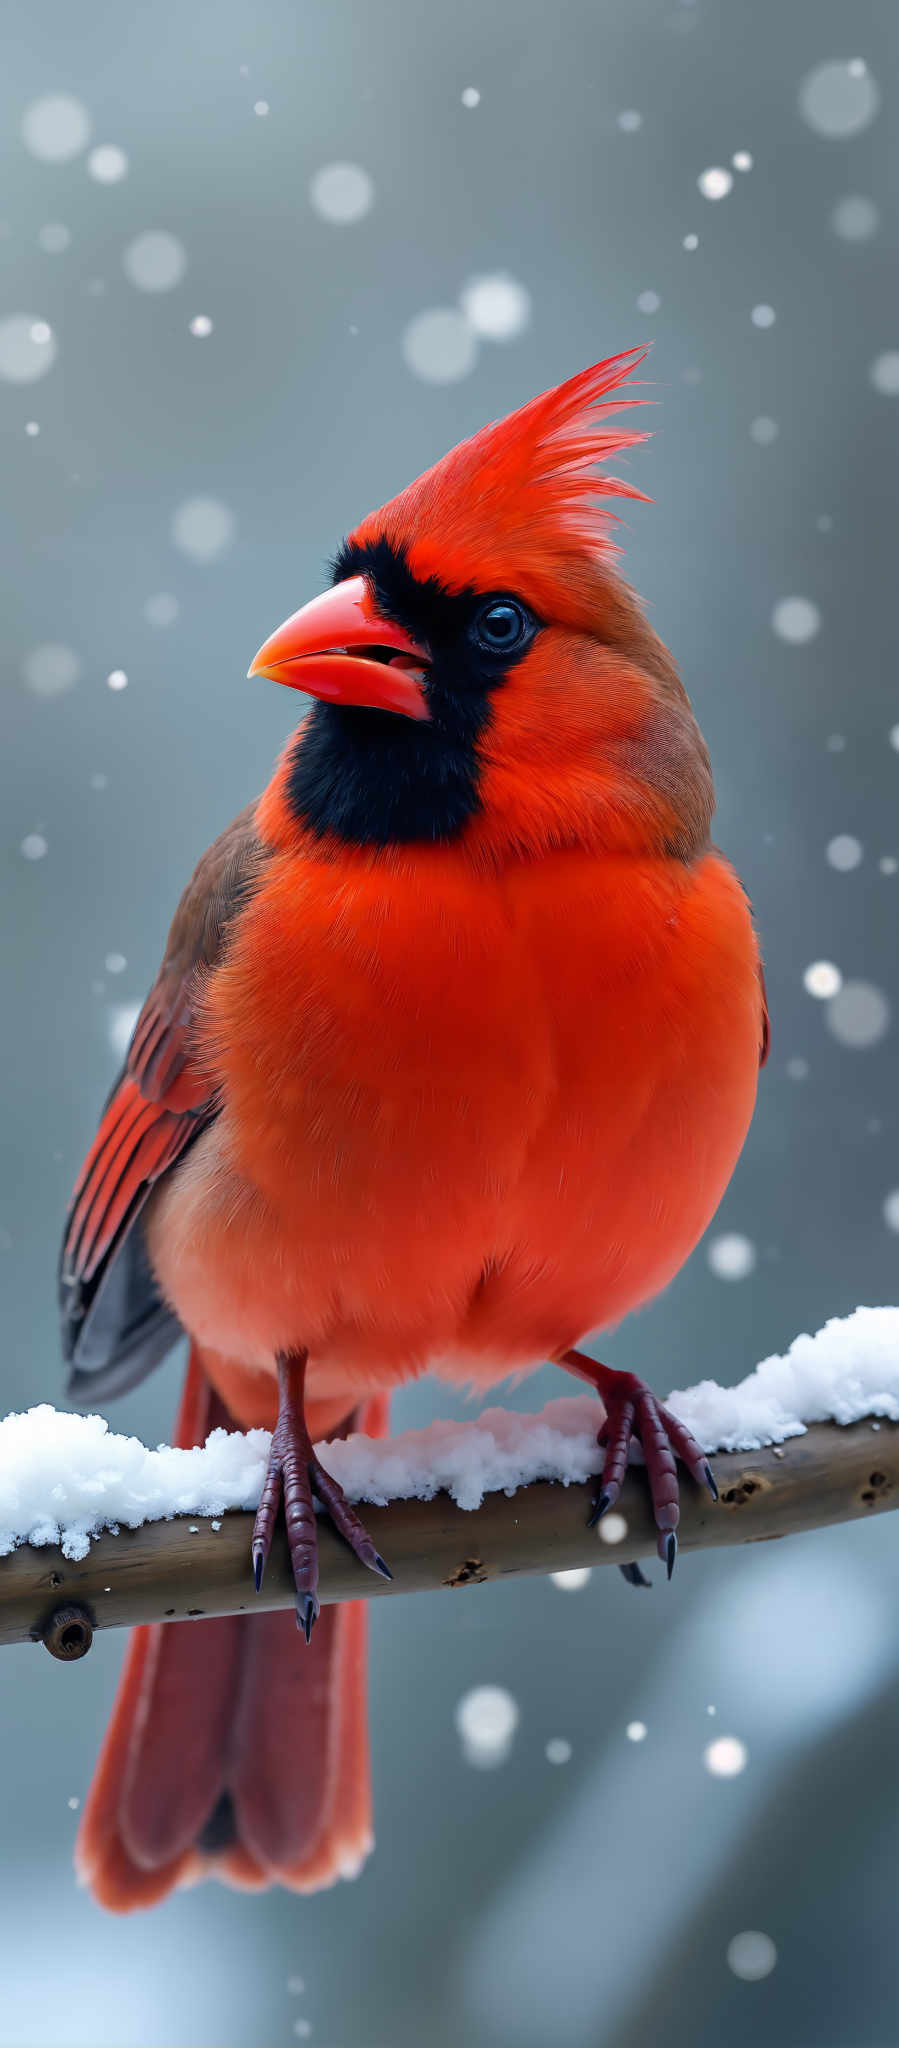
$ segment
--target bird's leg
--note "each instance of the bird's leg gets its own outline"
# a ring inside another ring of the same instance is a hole
[[[256,1591],[260,1590],[276,1521],[279,1502],[283,1498],[289,1550],[297,1596],[296,1607],[298,1625],[308,1642],[321,1606],[318,1599],[318,1547],[314,1497],[323,1504],[335,1528],[363,1564],[387,1578],[392,1576],[340,1487],[315,1456],[305,1420],[304,1391],[308,1353],[304,1350],[278,1356],[279,1409],[252,1538],[252,1557]]]
[[[606,1454],[598,1492],[589,1523],[594,1526],[618,1498],[626,1471],[630,1441],[636,1437],[642,1447],[658,1536],[657,1548],[671,1578],[677,1553],[677,1528],[680,1510],[676,1458],[680,1458],[698,1484],[706,1486],[717,1501],[718,1491],[709,1461],[689,1430],[660,1403],[647,1384],[634,1374],[610,1369],[575,1349],[559,1355],[556,1362],[595,1387],[606,1409],[606,1418],[597,1439]],[[630,1583],[639,1584],[638,1567],[621,1567]]]

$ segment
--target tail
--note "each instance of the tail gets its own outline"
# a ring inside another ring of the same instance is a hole
[[[101,1905],[119,1913],[153,1905],[175,1888],[212,1876],[241,1889],[262,1890],[275,1883],[305,1893],[357,1874],[373,1845],[366,1695],[367,1603],[324,1607],[308,1649],[300,1642],[293,1613],[281,1612],[137,1627],[131,1636],[117,1694],[79,1830],[75,1853],[77,1875]],[[212,1427],[235,1427],[210,1386],[195,1347],[191,1354],[175,1439],[183,1447],[203,1442]],[[386,1433],[388,1402],[379,1395],[360,1408],[357,1425],[372,1436]]]

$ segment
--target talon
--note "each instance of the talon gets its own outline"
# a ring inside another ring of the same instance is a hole
[[[671,1578],[677,1554],[677,1539],[674,1532],[679,1516],[677,1458],[682,1461],[697,1484],[707,1486],[714,1500],[718,1499],[717,1485],[708,1459],[687,1426],[661,1404],[650,1388],[633,1374],[612,1370],[575,1349],[557,1355],[557,1363],[594,1386],[605,1406],[605,1416],[597,1439],[605,1454],[600,1482],[602,1489],[588,1522],[592,1528],[613,1501],[617,1499],[627,1471],[629,1446],[635,1438],[642,1446],[647,1480],[658,1537],[658,1553]]]
[[[298,1595],[296,1607],[298,1629],[304,1634],[307,1647],[310,1641],[313,1626],[320,1612],[320,1604],[315,1594],[308,1591],[305,1595]]]
[[[588,1527],[593,1529],[611,1506],[613,1497],[611,1491],[603,1490],[595,1502],[588,1520]]]
[[[364,1527],[340,1487],[315,1456],[305,1420],[304,1403],[306,1356],[304,1352],[278,1358],[279,1409],[251,1545],[253,1574],[257,1593],[260,1589],[278,1512],[283,1507],[291,1567],[297,1594],[297,1623],[308,1644],[320,1607],[316,1589],[318,1577],[318,1534],[315,1508],[316,1496],[338,1535],[347,1543],[360,1562],[390,1581],[392,1573],[371,1542]]]

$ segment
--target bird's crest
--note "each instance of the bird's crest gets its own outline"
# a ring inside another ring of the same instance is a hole
[[[502,584],[513,561],[545,569],[553,558],[617,553],[608,530],[615,517],[604,501],[611,497],[646,498],[634,485],[597,467],[647,436],[611,417],[647,401],[623,395],[630,375],[647,351],[638,347],[588,368],[463,441],[380,510],[369,515],[349,538],[361,547],[382,539],[403,550],[417,574],[438,574],[443,582],[489,587]]]

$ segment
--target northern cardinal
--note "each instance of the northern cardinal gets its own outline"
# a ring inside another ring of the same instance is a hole
[[[203,857],[178,906],[164,958],[72,1199],[61,1265],[65,1345],[75,1397],[90,1400],[133,1386],[186,1330],[193,1344],[176,1441],[201,1442],[212,1425],[273,1428],[271,1457],[252,1547],[258,1585],[282,1498],[306,1643],[318,1615],[314,1494],[366,1567],[388,1571],[311,1444],[350,1427],[383,1433],[390,1389],[425,1370],[482,1388],[551,1359],[589,1379],[603,1399],[605,1459],[593,1519],[617,1498],[632,1436],[642,1443],[664,1562],[673,1567],[679,1504],[674,1454],[714,1489],[704,1453],[637,1377],[601,1366],[575,1347],[663,1288],[686,1259],[718,1205],[749,1126],[768,1026],[757,942],[742,885],[709,838],[714,794],[707,751],[673,662],[617,571],[604,498],[638,492],[595,466],[640,436],[608,417],[639,401],[621,391],[641,350],[596,365],[475,435],[355,529],[336,555],[333,587],[291,616],[262,647],[251,668],[317,699],[286,747],[269,785]],[[284,1613],[136,1630],[80,1829],[77,1865],[98,1901],[125,1911],[209,1872],[238,1885],[312,1889],[358,1868],[372,1843],[365,1710],[365,1605],[326,1609],[306,1650]]]

